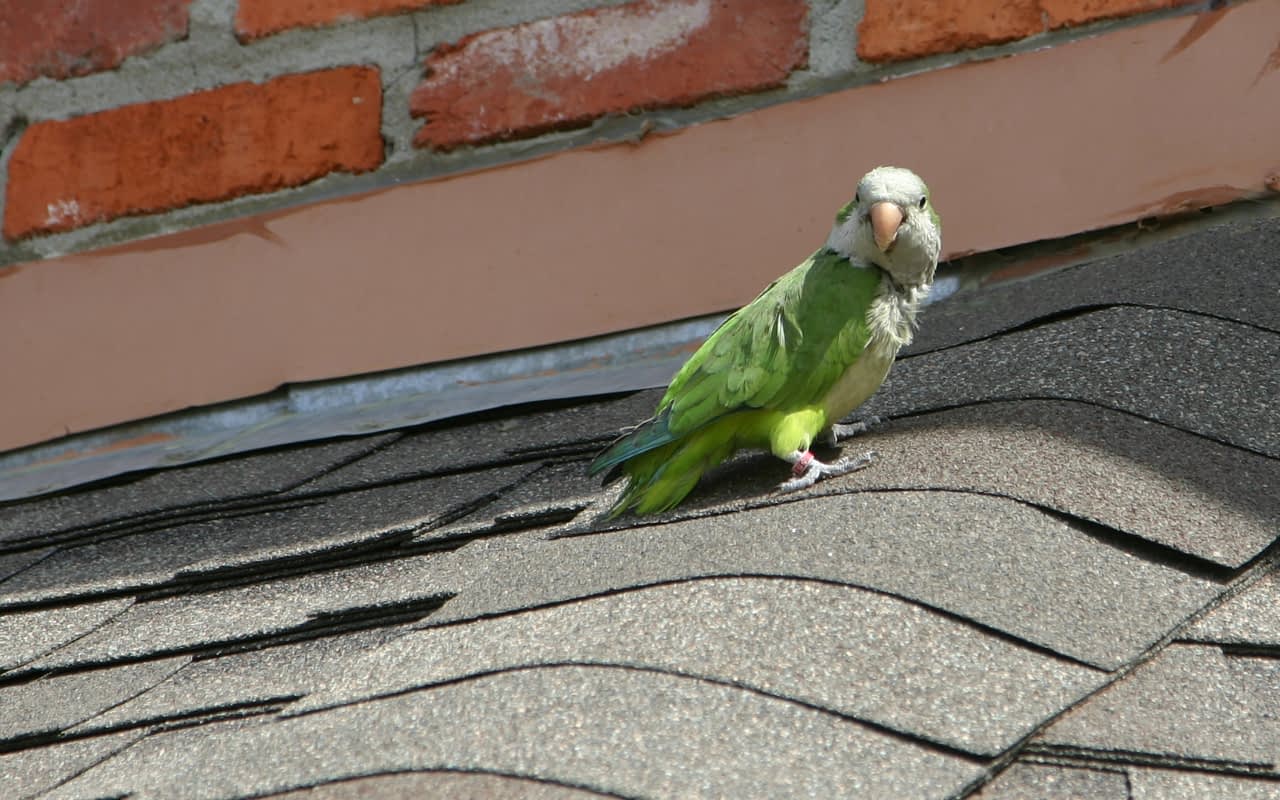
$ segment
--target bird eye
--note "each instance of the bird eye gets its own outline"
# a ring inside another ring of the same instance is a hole
[[[926,206],[927,200],[927,196],[921,196],[918,202],[918,207],[923,210]]]

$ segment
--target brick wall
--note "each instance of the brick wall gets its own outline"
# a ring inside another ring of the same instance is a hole
[[[594,0],[312,0],[288,3],[260,0],[0,0],[0,209],[3,213],[0,265],[100,246],[404,180],[420,180],[566,148],[628,139],[850,86],[1066,41],[1118,25],[1136,25],[1171,14],[1205,10],[1208,4],[1161,0],[866,0]]]

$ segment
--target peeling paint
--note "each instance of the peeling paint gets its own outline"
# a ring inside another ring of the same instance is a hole
[[[1197,209],[1226,204],[1248,196],[1253,192],[1239,187],[1227,185],[1213,185],[1174,193],[1151,203],[1130,207],[1114,215],[1117,219],[1128,219],[1136,217],[1167,216]]]
[[[211,244],[242,235],[248,235],[287,248],[286,241],[269,228],[269,223],[295,212],[291,210],[281,210],[243,219],[236,219],[178,231],[161,236],[131,241],[96,251],[103,254],[126,253],[145,253],[159,251],[177,250]]]
[[[1197,15],[1188,29],[1161,59],[1160,63],[1166,63],[1184,51],[1205,35],[1224,18],[1231,8],[1227,6]]]
[[[262,219],[252,219],[247,221],[243,228],[244,232],[251,235],[281,247],[287,246],[285,241],[268,227],[266,220]]]
[[[1031,277],[1057,268],[1081,262],[1087,259],[1093,251],[1091,242],[1083,242],[1061,251],[1017,261],[1007,266],[995,270],[983,278],[983,284],[992,284]]]
[[[1272,51],[1269,56],[1260,69],[1253,83],[1255,85],[1263,79],[1267,74],[1280,69],[1280,41]]]

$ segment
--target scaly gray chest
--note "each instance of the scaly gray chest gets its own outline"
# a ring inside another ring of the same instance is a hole
[[[894,354],[870,348],[842,374],[824,399],[823,403],[828,423],[834,423],[851,413],[868,399],[879,387],[885,378],[894,360]]]
[[[851,413],[871,396],[884,381],[899,349],[910,342],[919,299],[915,292],[905,295],[896,290],[886,277],[867,311],[867,322],[871,334],[866,348],[856,361],[847,368],[824,398],[823,403],[828,423],[834,423]]]

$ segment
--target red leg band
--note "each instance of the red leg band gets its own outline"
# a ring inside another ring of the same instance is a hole
[[[793,465],[792,471],[794,476],[799,477],[805,474],[810,463],[814,460],[814,456],[811,451],[806,451]]]

